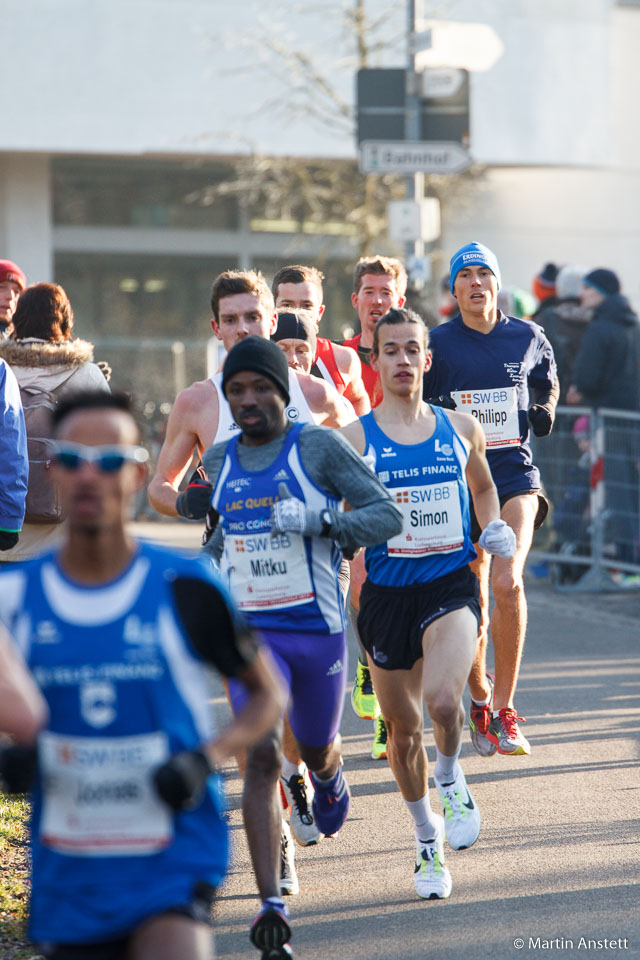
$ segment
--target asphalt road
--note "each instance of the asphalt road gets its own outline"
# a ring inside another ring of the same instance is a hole
[[[465,733],[460,761],[484,818],[480,838],[471,850],[446,852],[454,886],[447,901],[420,901],[413,888],[414,831],[386,762],[370,759],[371,723],[355,717],[347,697],[342,727],[345,770],[352,792],[352,812],[340,835],[313,848],[295,848],[301,894],[289,898],[296,960],[325,960],[329,958],[399,960],[507,960],[539,954],[587,957],[615,954],[640,958],[640,599],[637,595],[560,595],[542,583],[529,584],[530,621],[517,701],[533,751],[530,757],[478,757]],[[248,928],[259,906],[239,811],[241,783],[234,766],[226,767],[234,855],[231,869],[216,910],[216,956],[232,960],[259,957],[248,939]],[[182,524],[153,524],[140,532],[178,543],[197,539],[194,529]],[[431,762],[436,758],[428,722],[425,742]],[[216,700],[222,719],[227,713],[223,696]],[[431,788],[432,804],[439,810],[437,792]]]

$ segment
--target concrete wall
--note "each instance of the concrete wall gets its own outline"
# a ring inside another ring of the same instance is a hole
[[[350,52],[341,20],[323,16],[322,7],[301,11],[295,0],[285,5],[246,0],[234,4],[221,0],[2,0],[3,55],[0,59],[0,90],[16,90],[15,98],[21,109],[13,111],[10,123],[0,124],[0,150],[105,154],[233,154],[259,149],[298,155],[348,156],[354,150],[350,132],[328,136],[326,129],[294,125],[278,122],[263,108],[266,103],[292,93],[278,81],[284,57],[269,70],[270,52],[261,40],[268,34],[276,47],[301,49],[329,69]],[[338,87],[348,100],[353,86],[352,70],[336,68]]]
[[[640,82],[640,65],[635,52],[640,46],[640,8],[618,7],[612,21],[612,43],[615,55],[612,59],[611,87],[612,91],[610,164],[592,169],[587,167],[565,168],[553,167],[489,168],[485,183],[464,205],[449,210],[442,237],[442,251],[447,255],[470,238],[486,242],[499,255],[504,282],[529,289],[532,278],[545,261],[580,263],[588,267],[607,266],[619,273],[626,293],[640,311],[640,274],[637,263],[640,246],[640,150],[636,100]],[[585,109],[584,99],[576,103],[576,111]]]
[[[283,92],[275,77],[269,80],[271,53],[255,41],[261,30],[282,50],[300,49],[322,62],[346,99],[352,94],[354,61],[343,60],[349,49],[340,19],[323,16],[323,5],[287,17],[288,5],[246,0],[234,5],[218,0],[3,0],[3,56],[0,60],[0,86],[15,91],[21,109],[0,125],[0,254],[18,260],[32,280],[50,279],[53,255],[50,216],[49,155],[54,153],[141,154],[151,155],[236,153],[258,146],[273,152],[325,156],[354,155],[354,142],[348,133],[327,134],[305,118],[276,122],[264,105]],[[640,70],[640,7],[621,7],[608,0],[541,0],[450,0],[440,11],[443,16],[492,23],[506,45],[505,54],[489,72],[473,76],[473,153],[488,166],[485,184],[468,203],[448,211],[441,248],[448,252],[473,236],[492,245],[501,258],[506,282],[526,286],[544,260],[581,261],[588,266],[607,265],[619,270],[631,297],[640,305],[640,278],[635,263],[640,220],[640,126],[636,123]],[[405,14],[400,6],[390,16],[387,33],[402,38]],[[403,63],[400,43],[391,63]],[[374,11],[384,0],[370,0]]]
[[[327,79],[345,103],[353,103],[357,62],[354,36],[340,13],[353,7],[344,0],[304,6],[294,0],[243,0],[235,4],[220,0],[3,0],[0,89],[11,90],[19,77],[17,100],[22,108],[0,127],[0,150],[99,154],[240,153],[255,149],[301,156],[352,156],[356,147],[347,121],[331,126],[320,123],[310,107],[326,104],[318,81],[311,103],[299,93],[300,79],[288,55],[293,51],[310,60],[311,68]],[[494,164],[591,164],[608,162],[610,152],[611,76],[611,39],[613,0],[452,0],[423,4],[443,18],[491,24],[505,45],[504,54],[490,70],[472,77],[472,151],[478,162]],[[365,8],[371,20],[381,13],[383,26],[373,39],[383,45],[367,65],[405,66],[405,5],[368,0]]]
[[[7,257],[19,264],[26,273],[30,283],[53,280],[53,263],[49,158],[41,155],[9,155],[3,157],[0,153],[0,256]]]

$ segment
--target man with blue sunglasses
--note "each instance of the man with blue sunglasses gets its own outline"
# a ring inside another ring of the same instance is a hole
[[[146,452],[138,445],[139,433],[125,396],[78,393],[55,409],[53,426],[57,447],[53,469],[67,519],[59,551],[16,565],[0,576],[0,663],[8,629],[45,700],[31,705],[38,718],[26,732],[4,725],[20,742],[0,751],[0,780],[10,793],[33,789],[32,877],[29,934],[47,960],[208,960],[213,953],[209,910],[228,863],[228,830],[223,813],[220,778],[214,767],[267,735],[279,720],[284,698],[264,652],[260,652],[245,621],[207,563],[132,540],[125,528],[131,502],[146,477]],[[210,715],[206,666],[242,681],[248,694],[245,705],[226,729],[217,733]]]

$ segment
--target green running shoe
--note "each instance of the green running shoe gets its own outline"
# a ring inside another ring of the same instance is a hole
[[[373,686],[369,666],[363,663],[358,658],[356,675],[351,694],[352,705],[355,712],[358,716],[364,719],[376,719],[379,715],[379,707],[376,695]]]
[[[372,759],[385,759],[387,756],[387,730],[383,716],[379,716],[374,722],[374,739],[372,745]]]

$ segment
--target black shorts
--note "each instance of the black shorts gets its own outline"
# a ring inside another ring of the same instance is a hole
[[[549,503],[539,489],[535,488],[529,488],[521,490],[513,491],[498,497],[501,509],[506,502],[515,497],[525,495],[537,495],[538,499],[538,508],[534,524],[534,529],[537,530],[543,523],[547,516],[549,509]],[[477,544],[482,531],[476,516],[472,501],[470,501],[470,513],[471,527],[470,536],[473,544]]]
[[[81,944],[37,944],[38,948],[46,960],[125,960],[132,934],[112,940]],[[154,916],[178,915],[187,917],[197,922],[212,926],[211,911],[216,895],[216,888],[204,882],[198,882],[194,890],[193,898],[190,903],[164,909]]]
[[[387,670],[409,670],[423,656],[422,639],[425,628],[443,615],[468,606],[480,625],[481,618],[478,580],[467,564],[461,568],[427,583],[398,587],[383,586],[366,580],[362,589],[357,625],[361,640],[374,665]]]

